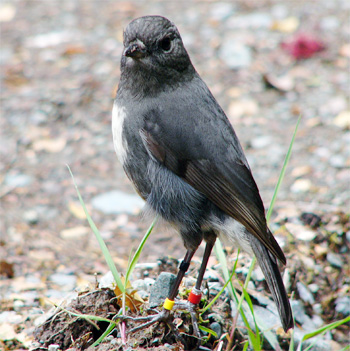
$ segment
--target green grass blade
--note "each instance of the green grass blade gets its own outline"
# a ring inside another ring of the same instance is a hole
[[[201,331],[202,329],[202,331],[212,335],[216,338],[218,337],[217,333],[211,329],[208,328],[201,325],[198,326]]]
[[[289,147],[288,151],[285,158],[284,162],[278,181],[276,185],[270,205],[266,215],[267,222],[269,222],[275,203],[277,196],[284,177],[287,167],[289,161],[292,153],[292,150],[295,139],[297,132],[301,119],[301,115],[300,115],[297,121],[295,128]]]
[[[82,206],[86,216],[89,224],[94,233],[103,253],[103,255],[112,274],[115,280],[117,285],[121,292],[124,292],[124,286],[121,280],[120,275],[116,267],[107,247],[100,233],[88,212],[80,193],[71,170],[69,166],[67,164],[67,167],[73,180],[74,185],[78,195],[79,200]]]
[[[333,322],[318,329],[312,332],[308,333],[303,336],[302,341],[308,340],[309,339],[313,337],[324,333],[331,330],[335,329],[341,325],[350,322],[350,316],[347,317],[341,320],[334,322]]]
[[[110,323],[110,324],[105,331],[91,346],[91,347],[95,347],[101,343],[104,339],[106,337],[115,329],[115,323]]]
[[[235,267],[234,267],[229,278],[226,282],[222,289],[219,291],[217,295],[213,298],[209,304],[204,307],[201,311],[201,315],[206,312],[206,311],[212,307],[212,306],[221,295],[224,291],[228,285],[232,280],[233,276],[235,272]],[[236,266],[237,261],[237,259],[235,264]]]
[[[126,273],[125,282],[125,288],[127,285],[127,281],[128,283],[129,278],[133,271],[137,263],[144,246],[152,231],[158,219],[158,217],[157,215],[151,224],[148,230],[144,236],[137,249],[129,265]]]

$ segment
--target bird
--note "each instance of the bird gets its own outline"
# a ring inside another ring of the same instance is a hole
[[[176,229],[181,236],[186,252],[173,285],[160,313],[155,316],[140,317],[132,320],[145,321],[143,327],[159,322],[169,320],[181,282],[199,245],[204,241],[206,245],[195,286],[188,297],[191,312],[200,302],[202,281],[211,252],[217,237],[226,244],[243,250],[256,256],[277,307],[283,329],[287,331],[294,326],[292,311],[279,269],[278,262],[286,264],[285,255],[267,225],[264,207],[259,191],[239,140],[225,113],[195,69],[175,24],[165,17],[152,15],[135,18],[126,27],[123,34],[123,50],[120,66],[120,79],[113,106],[112,121],[113,143],[118,158],[136,191],[145,201],[147,207]],[[124,320],[131,319],[125,315]]]

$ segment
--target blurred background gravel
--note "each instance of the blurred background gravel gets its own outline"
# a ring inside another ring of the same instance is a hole
[[[111,110],[118,83],[123,29],[133,18],[148,14],[168,16],[177,25],[196,68],[228,115],[241,141],[267,208],[271,199],[298,117],[302,117],[291,160],[276,205],[275,218],[287,217],[301,211],[324,213],[342,211],[349,212],[350,149],[349,72],[350,45],[349,2],[337,0],[301,1],[277,1],[272,0],[219,2],[209,1],[90,1],[1,1],[0,7],[1,50],[0,55],[1,97],[0,144],[0,258],[12,266],[12,289],[17,283],[19,287],[42,289],[48,297],[60,297],[78,285],[93,280],[93,273],[105,273],[107,269],[95,240],[84,218],[66,164],[70,166],[94,220],[104,236],[119,267],[125,269],[131,248],[136,248],[142,234],[150,222],[138,214],[142,206],[116,159],[113,148],[111,130]],[[184,251],[181,242],[170,230],[160,227],[152,236],[142,255],[141,261],[154,261],[166,253],[180,258]],[[301,46],[305,45],[309,58],[302,58],[294,49]],[[0,290],[3,298],[14,292],[5,287]]]

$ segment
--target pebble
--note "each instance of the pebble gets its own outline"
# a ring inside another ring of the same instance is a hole
[[[211,8],[210,15],[213,20],[218,21],[220,22],[225,20],[231,16],[234,12],[234,7],[233,3],[223,2],[215,2],[217,3],[213,3],[213,5]]]
[[[250,65],[252,61],[252,53],[250,48],[242,43],[238,42],[233,40],[235,39],[230,39],[223,42],[219,50],[219,56],[222,61],[231,69],[238,69],[246,67]]]
[[[335,167],[336,168],[342,168],[346,167],[346,158],[341,155],[332,155],[332,156],[329,161],[331,166]]]
[[[75,227],[63,230],[60,232],[60,236],[65,239],[75,239],[80,238],[86,235],[91,232],[91,228],[89,227],[81,226],[77,226]]]
[[[312,305],[315,301],[314,298],[312,294],[309,290],[303,283],[299,282],[296,283],[296,284],[298,292],[300,297],[303,301]]]
[[[333,266],[337,268],[342,268],[343,266],[343,261],[341,255],[337,254],[333,252],[328,252],[326,258],[327,256],[327,261]]]
[[[346,129],[350,129],[350,111],[343,111],[338,114],[333,121],[334,125],[335,125],[345,130]]]
[[[262,149],[270,145],[272,141],[272,139],[270,136],[266,135],[262,136],[260,136],[251,140],[251,144],[254,149]]]
[[[298,179],[292,184],[291,189],[291,191],[296,194],[303,193],[305,193],[311,190],[312,184],[311,180],[307,179]]]
[[[175,281],[176,277],[174,274],[166,272],[162,272],[158,277],[157,279],[153,285],[150,292],[149,304],[151,308],[154,308],[159,306],[168,296],[170,292],[171,288]]]
[[[215,322],[214,322],[210,324],[209,328],[214,331],[217,335],[217,337],[215,338],[219,339],[221,337],[222,333],[222,328],[220,324],[221,323]]]
[[[350,297],[348,296],[341,296],[336,299],[335,302],[336,307],[335,308],[338,313],[340,313],[346,317],[350,315]]]
[[[49,278],[50,281],[58,285],[62,288],[64,287],[66,291],[72,290],[76,286],[77,278],[75,275],[69,274],[57,273],[53,273]]]
[[[30,176],[25,174],[15,174],[10,173],[6,174],[4,183],[7,185],[11,187],[23,187],[31,185],[33,181],[33,177]]]
[[[39,217],[38,212],[32,209],[32,210],[25,211],[23,215],[23,218],[28,224],[33,225],[37,224],[39,220]]]
[[[293,237],[299,240],[306,241],[311,241],[317,236],[317,232],[309,229],[304,226],[294,223],[286,223],[285,226],[289,233],[290,232],[293,236]]]
[[[113,191],[107,192],[94,197],[91,201],[92,206],[96,209],[106,214],[117,214],[122,213],[135,214],[139,212],[144,205],[144,203],[139,196],[125,193],[120,191]]]

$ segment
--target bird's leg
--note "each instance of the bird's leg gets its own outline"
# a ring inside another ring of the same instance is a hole
[[[194,333],[200,339],[200,334],[197,320],[196,311],[196,307],[199,303],[201,299],[201,286],[204,275],[209,258],[213,247],[215,242],[215,237],[214,240],[208,240],[206,245],[205,250],[196,283],[195,288],[193,288],[189,295],[188,299],[189,303],[189,307],[188,309],[191,315],[192,322]]]
[[[183,260],[180,265],[178,274],[169,294],[168,298],[164,302],[162,311],[157,314],[149,316],[143,317],[138,317],[134,318],[129,316],[117,316],[118,319],[122,321],[147,322],[141,325],[131,329],[128,333],[133,333],[143,329],[158,322],[166,322],[174,332],[175,328],[170,320],[170,312],[173,308],[175,303],[175,297],[177,296],[179,287],[184,276],[189,267],[192,258],[196,250],[187,250],[186,254]],[[182,341],[180,336],[178,335],[176,336]]]

